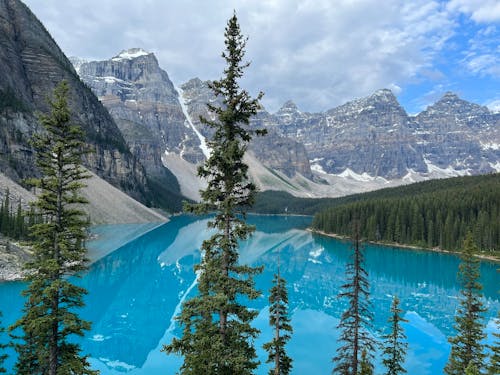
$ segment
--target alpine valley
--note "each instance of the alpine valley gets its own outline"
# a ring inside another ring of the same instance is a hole
[[[87,134],[87,143],[92,151],[85,160],[85,165],[94,174],[86,193],[91,201],[91,217],[94,222],[124,222],[131,214],[134,222],[161,219],[160,215],[144,206],[157,207],[171,212],[180,210],[182,198],[197,200],[203,183],[196,175],[197,165],[209,155],[210,130],[200,124],[199,115],[211,118],[206,105],[217,101],[208,87],[208,82],[195,78],[185,83],[173,83],[153,53],[137,48],[122,51],[107,61],[86,61],[80,58],[67,58],[43,26],[25,5],[17,0],[0,1],[0,109],[0,162],[2,186],[9,186],[14,197],[30,200],[33,196],[18,185],[25,178],[36,174],[29,138],[38,128],[36,113],[47,110],[47,96],[59,81],[66,78],[71,88],[71,104],[75,122],[81,125]],[[382,89],[367,97],[355,100],[321,113],[302,112],[289,100],[274,114],[262,108],[251,123],[251,127],[267,129],[268,135],[254,139],[246,155],[251,177],[261,190],[281,190],[300,197],[335,197],[435,178],[500,172],[500,113],[493,113],[488,108],[462,100],[454,93],[446,93],[440,100],[417,115],[408,115],[390,90]]]

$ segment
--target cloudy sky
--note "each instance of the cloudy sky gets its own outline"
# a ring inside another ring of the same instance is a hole
[[[275,111],[290,98],[304,111],[324,111],[352,99],[368,95],[380,88],[391,88],[408,113],[417,113],[449,91],[455,92],[465,99],[500,110],[500,0],[236,0],[133,0],[23,0],[43,23],[67,55],[99,60],[111,58],[124,49],[141,47],[155,54],[176,85],[180,85],[191,78],[218,79],[224,67],[220,54],[223,48],[223,32],[227,20],[236,9],[243,33],[248,36],[247,57],[251,62],[242,85],[255,95],[260,89],[266,93],[262,103],[268,110]]]

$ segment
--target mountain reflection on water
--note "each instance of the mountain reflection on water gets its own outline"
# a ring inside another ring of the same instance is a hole
[[[159,352],[162,346],[181,332],[173,319],[179,311],[182,301],[196,292],[193,265],[200,261],[199,246],[209,234],[206,228],[207,220],[186,216],[178,216],[95,262],[85,276],[77,281],[89,291],[82,315],[93,323],[92,329],[81,342],[84,353],[90,354],[91,364],[103,374],[174,374],[182,359]],[[279,265],[282,276],[287,280],[294,333],[288,349],[294,360],[294,374],[312,373],[329,374],[332,368],[331,358],[335,355],[337,333],[335,328],[347,303],[336,298],[340,287],[345,281],[345,267],[350,255],[349,243],[312,234],[304,230],[310,222],[310,217],[251,216],[247,219],[258,228],[252,238],[241,245],[240,260],[245,263],[265,266],[264,272],[256,278],[256,285],[263,293],[262,297],[251,303],[251,307],[260,311],[254,325],[263,332],[255,344],[260,348],[263,343],[271,339],[271,331],[268,327],[268,311],[267,292]],[[456,274],[459,261],[456,256],[439,253],[366,245],[366,264],[371,286],[371,298],[375,315],[373,335],[380,337],[386,326],[392,296],[398,295],[409,322],[405,326],[410,346],[406,365],[410,374],[441,374],[450,349],[446,337],[454,333],[452,326],[458,292]],[[484,318],[490,332],[494,329],[493,320],[500,307],[498,290],[500,281],[495,264],[481,263],[481,271],[486,303],[489,309]],[[21,298],[17,295],[21,287],[20,283],[0,283],[0,309],[5,313],[4,321],[11,324],[19,314],[22,304]],[[266,354],[259,348],[259,358],[263,364],[259,368],[258,374],[267,374]]]

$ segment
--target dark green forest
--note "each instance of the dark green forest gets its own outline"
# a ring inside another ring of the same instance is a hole
[[[487,175],[462,177],[440,180],[435,180],[343,198],[329,202],[329,207],[315,214],[312,225],[314,229],[330,233],[349,236],[352,220],[359,220],[362,238],[369,240],[414,245],[424,247],[438,247],[442,249],[453,250],[460,249],[468,231],[472,233],[476,246],[483,252],[500,252],[500,173]]]
[[[23,210],[20,201],[15,204],[11,202],[9,190],[7,189],[4,193],[4,197],[0,206],[0,233],[5,236],[16,240],[28,238],[28,228],[35,223],[35,215],[33,210],[28,213]]]

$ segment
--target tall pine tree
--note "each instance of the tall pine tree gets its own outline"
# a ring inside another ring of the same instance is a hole
[[[274,331],[274,339],[266,344],[262,347],[269,353],[267,363],[274,363],[274,367],[269,371],[269,375],[288,375],[292,368],[292,359],[286,354],[285,346],[291,337],[293,331],[288,314],[288,293],[286,287],[286,281],[281,276],[278,268],[278,273],[274,275],[273,286],[270,291],[269,302],[270,304],[269,315],[270,313],[269,322]]]
[[[198,273],[198,295],[183,304],[182,311],[177,319],[183,327],[183,335],[162,349],[168,353],[177,353],[185,357],[180,374],[235,375],[251,374],[258,364],[253,343],[259,332],[250,325],[258,313],[243,306],[242,301],[255,299],[261,295],[255,288],[253,276],[262,270],[238,264],[238,241],[246,239],[255,229],[244,222],[244,209],[254,202],[255,187],[247,178],[248,167],[242,160],[253,133],[262,134],[262,131],[251,131],[248,126],[251,116],[255,115],[259,107],[258,101],[262,94],[253,100],[245,90],[240,88],[238,82],[248,64],[243,62],[246,40],[241,34],[236,14],[229,19],[225,32],[225,51],[221,54],[227,63],[223,78],[208,85],[216,97],[222,101],[220,108],[208,103],[208,109],[216,116],[214,121],[202,117],[201,121],[213,129],[215,134],[209,143],[211,150],[210,158],[198,169],[198,175],[208,182],[207,188],[201,192],[202,203],[186,207],[189,211],[201,214],[214,211],[215,215],[208,225],[217,232],[202,244],[203,257],[196,269]]]
[[[342,314],[340,322],[337,328],[341,330],[339,341],[343,344],[338,347],[336,355],[333,360],[336,364],[333,372],[343,375],[357,375],[360,368],[360,361],[363,351],[365,351],[365,356],[363,364],[365,370],[372,364],[375,342],[369,333],[369,329],[372,325],[373,315],[369,298],[369,284],[366,271],[364,268],[364,256],[361,244],[359,222],[357,221],[353,223],[353,247],[352,262],[348,263],[346,271],[347,283],[342,286],[343,291],[339,295],[340,298],[347,298],[348,302],[348,309]]]
[[[479,281],[480,276],[479,265],[479,260],[473,256],[478,250],[473,240],[471,232],[469,232],[464,242],[463,250],[461,254],[461,263],[459,267],[458,277],[462,288],[461,293],[460,305],[455,316],[457,335],[449,339],[452,346],[449,360],[444,370],[449,375],[462,375],[464,371],[469,365],[473,365],[480,374],[484,367],[484,359],[485,357],[483,340],[485,337],[481,314],[485,311],[482,301],[482,286]]]
[[[31,229],[33,240],[33,260],[27,264],[27,288],[23,293],[27,300],[24,309],[24,314],[12,328],[22,328],[22,342],[17,344],[18,359],[16,370],[19,375],[31,375],[94,374],[98,372],[90,370],[86,358],[80,355],[80,347],[69,338],[74,335],[82,336],[85,330],[90,329],[90,323],[79,318],[77,311],[83,304],[84,289],[73,284],[68,277],[86,269],[86,250],[82,245],[86,236],[86,224],[84,212],[77,206],[86,202],[79,192],[87,175],[81,166],[81,159],[84,152],[83,133],[80,127],[71,124],[67,99],[69,87],[64,81],[55,88],[53,97],[49,102],[51,110],[50,114],[40,116],[40,122],[45,130],[34,137],[33,142],[41,177],[31,182],[41,191],[35,204],[39,211],[44,216],[45,222],[34,225]]]
[[[385,375],[395,375],[402,374],[407,372],[403,366],[405,359],[407,348],[406,336],[401,325],[402,322],[408,322],[401,315],[403,311],[399,307],[399,300],[397,296],[393,300],[391,307],[391,315],[388,320],[391,326],[391,330],[388,334],[384,336],[385,343],[383,352],[384,356],[383,363],[387,370]]]

